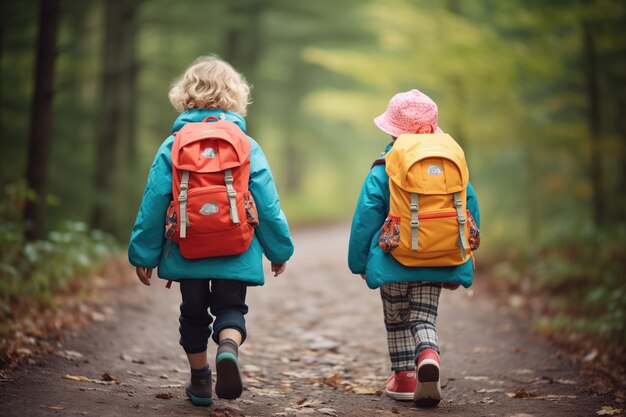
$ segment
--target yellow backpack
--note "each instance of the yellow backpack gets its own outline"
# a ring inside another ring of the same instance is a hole
[[[398,137],[390,151],[385,156],[386,171],[389,177],[390,197],[390,212],[380,233],[379,244],[384,251],[389,252],[397,261],[406,266],[451,266],[463,264],[472,254],[469,243],[469,228],[466,211],[466,194],[469,178],[469,173],[463,150],[448,134],[406,134]]]

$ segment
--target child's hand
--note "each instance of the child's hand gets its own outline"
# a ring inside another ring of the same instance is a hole
[[[286,267],[286,262],[282,263],[273,263],[272,261],[271,265],[271,269],[274,274],[275,277],[281,274],[285,271]]]
[[[455,290],[459,288],[460,286],[460,284],[444,283],[442,284],[442,288],[450,290]]]
[[[144,284],[148,286],[151,286],[150,281],[153,269],[154,268],[140,267],[136,267],[136,273],[140,281]]]

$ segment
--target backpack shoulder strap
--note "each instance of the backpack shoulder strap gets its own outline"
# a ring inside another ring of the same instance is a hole
[[[373,163],[371,167],[372,168],[373,168],[378,165],[383,165],[386,163],[385,158],[386,152],[383,152]]]

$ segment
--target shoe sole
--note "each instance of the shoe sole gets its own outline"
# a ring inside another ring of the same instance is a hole
[[[417,370],[417,383],[416,390],[414,394],[414,401],[417,406],[424,407],[433,407],[439,404],[441,400],[441,389],[439,377],[439,367],[435,360],[428,359],[423,361],[419,368]]]
[[[385,390],[385,394],[389,397],[395,400],[400,401],[413,401],[414,399],[414,393],[412,392],[395,392],[393,391]]]
[[[186,389],[186,393],[189,398],[194,405],[199,406],[208,406],[212,405],[213,402],[212,397],[198,397],[192,394],[191,393],[188,389]]]
[[[236,356],[228,352],[224,352],[216,357],[216,365],[217,379],[215,388],[215,392],[218,397],[223,399],[232,400],[240,397],[243,390],[243,383],[238,364],[238,361]]]

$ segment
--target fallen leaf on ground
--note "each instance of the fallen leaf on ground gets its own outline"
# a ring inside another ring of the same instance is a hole
[[[622,410],[618,408],[615,408],[611,406],[603,406],[600,410],[595,413],[598,415],[608,415],[610,416],[620,414]]]
[[[317,400],[313,400],[306,398],[302,398],[304,399],[299,400],[296,402],[297,406],[297,408],[312,407],[316,406],[321,404],[321,401]]]
[[[169,379],[169,376],[166,374],[161,374],[160,373],[159,378],[164,379]]]
[[[523,398],[536,397],[537,393],[533,391],[528,391],[524,388],[519,388],[512,392],[506,393],[506,395],[510,398]]]
[[[551,395],[539,396],[535,397],[535,399],[542,400],[554,401],[571,399],[575,399],[578,397],[575,395],[559,395],[549,394]]]
[[[489,393],[504,392],[504,389],[500,388],[489,389],[481,388],[482,389],[475,390],[475,392],[480,393]]]
[[[97,384],[106,385],[120,384],[120,382],[116,380],[113,380],[109,381],[92,379],[85,376],[79,375],[74,375],[66,374],[62,376],[65,379],[84,382],[89,382]]]
[[[63,351],[57,352],[57,355],[66,359],[70,360],[74,360],[83,358],[83,356],[80,352],[69,350],[65,350]]]
[[[314,408],[296,408],[288,407],[284,409],[287,414],[284,415],[303,414],[312,414],[317,412]]]
[[[578,383],[574,380],[562,379],[558,379],[553,381],[554,383],[568,385],[575,385]]]
[[[89,378],[85,376],[75,375],[65,374],[63,377],[63,378],[71,380],[80,381],[90,381],[90,378]]]
[[[342,375],[341,373],[336,373],[329,376],[320,379],[320,378],[309,379],[308,383],[311,384],[315,384],[326,385],[333,388],[337,388],[338,385],[340,381],[340,379]]]
[[[464,379],[474,381],[488,380],[490,378],[486,376],[465,376]]]
[[[491,348],[482,346],[477,346],[473,348],[471,352],[476,354],[477,353],[493,353],[495,349]]]
[[[101,380],[104,381],[108,382],[112,382],[116,384],[120,384],[120,381],[117,379],[112,377],[109,373],[106,372],[101,375]]]
[[[382,395],[382,391],[383,390],[370,388],[355,387],[351,389],[351,393],[362,395],[374,395],[378,396]]]
[[[216,409],[211,411],[211,412],[208,417],[245,417],[245,416],[241,411],[232,409]]]
[[[320,408],[315,410],[323,414],[333,416],[337,416],[337,411],[331,408]]]
[[[594,360],[598,355],[598,351],[595,349],[594,349],[583,358],[583,362],[590,362]]]
[[[146,362],[142,359],[140,359],[134,358],[129,355],[125,354],[121,354],[120,357],[122,360],[138,364],[145,364]]]
[[[170,399],[174,396],[172,394],[168,392],[163,392],[165,393],[159,393],[154,396],[158,399]]]

